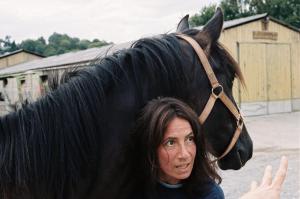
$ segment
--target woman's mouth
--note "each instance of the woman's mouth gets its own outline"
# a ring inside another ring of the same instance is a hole
[[[175,166],[176,169],[180,169],[185,170],[183,169],[189,168],[187,167],[191,164],[188,163],[187,164],[183,164]]]

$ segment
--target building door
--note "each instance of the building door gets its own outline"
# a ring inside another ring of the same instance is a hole
[[[290,46],[287,44],[279,44],[257,43],[240,43],[238,47],[240,67],[246,80],[247,90],[243,90],[239,93],[241,101],[241,108],[245,115],[258,115],[283,112],[291,112],[291,77]]]
[[[267,78],[266,57],[265,44],[243,43],[239,45],[239,63],[246,82],[246,89],[240,91],[241,108],[245,115],[258,115],[267,114]]]
[[[267,73],[267,77],[268,83],[267,81],[268,107],[268,113],[292,112],[291,97],[291,65],[290,46],[287,44],[266,44],[266,53]]]

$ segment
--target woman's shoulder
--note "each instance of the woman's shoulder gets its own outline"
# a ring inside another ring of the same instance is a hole
[[[224,193],[222,189],[216,182],[212,181],[207,183],[207,188],[205,192],[200,195],[202,196],[198,198],[200,199],[223,199],[225,198]]]

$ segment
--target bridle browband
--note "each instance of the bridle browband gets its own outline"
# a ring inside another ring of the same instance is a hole
[[[231,141],[226,149],[221,156],[218,157],[214,160],[211,162],[215,162],[219,160],[225,156],[229,153],[236,143],[241,133],[243,126],[244,122],[239,110],[233,103],[223,90],[222,86],[218,81],[206,56],[203,50],[197,42],[192,38],[188,36],[181,34],[176,35],[176,36],[184,40],[190,44],[193,48],[198,56],[204,68],[210,82],[212,88],[210,97],[209,98],[202,112],[199,117],[199,120],[201,124],[205,124],[204,123],[212,110],[217,99],[220,99],[223,103],[233,115],[235,118],[237,122],[237,126]]]

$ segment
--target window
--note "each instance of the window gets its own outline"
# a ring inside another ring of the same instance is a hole
[[[40,87],[41,95],[45,95],[48,91],[49,93],[50,88],[49,90],[48,79],[48,75],[41,75],[40,78]]]
[[[262,20],[262,31],[268,31],[269,20],[270,19],[266,18]]]

